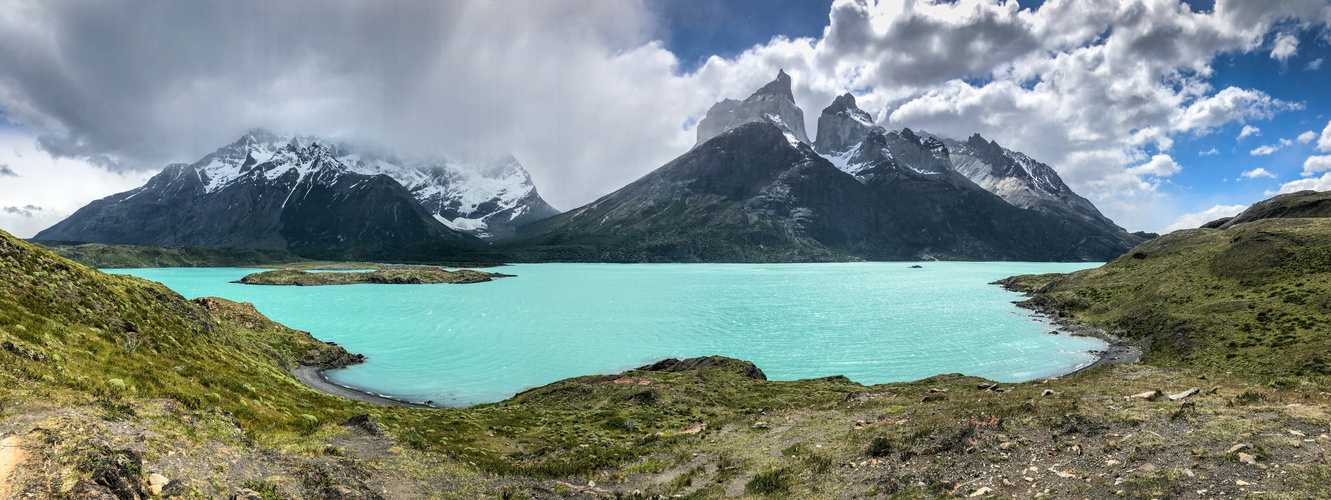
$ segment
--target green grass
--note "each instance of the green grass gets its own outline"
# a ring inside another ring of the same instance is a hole
[[[1241,224],[1225,230],[1199,229],[1176,232],[1150,241],[1102,267],[1074,273],[1015,277],[1012,282],[1019,288],[1039,293],[1031,302],[1049,304],[1082,323],[1103,325],[1109,332],[1143,341],[1149,349],[1146,360],[1168,366],[1186,366],[1250,374],[1275,383],[1326,382],[1331,379],[1331,277],[1331,219],[1267,219]]]

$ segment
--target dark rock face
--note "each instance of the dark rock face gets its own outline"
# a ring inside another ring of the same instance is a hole
[[[718,367],[733,367],[740,376],[761,380],[767,380],[765,374],[751,362],[718,356],[681,359],[668,358],[649,365],[638,368],[634,371],[678,372]]]
[[[473,238],[448,229],[420,206],[406,189],[387,175],[366,175],[349,172],[323,145],[291,143],[276,152],[270,160],[260,163],[247,153],[237,178],[220,186],[209,178],[206,166],[235,150],[225,148],[193,165],[172,164],[140,188],[92,202],[67,219],[36,235],[36,240],[62,240],[155,246],[233,246],[266,249],[287,249],[297,253],[317,253],[339,248],[387,246],[441,240],[467,245]]]
[[[1279,218],[1322,218],[1331,217],[1331,192],[1321,192],[1307,190],[1279,195],[1254,204],[1246,210],[1238,215],[1223,222],[1218,221],[1203,226],[1208,227],[1219,222],[1217,229],[1225,229],[1240,224],[1264,219]]]

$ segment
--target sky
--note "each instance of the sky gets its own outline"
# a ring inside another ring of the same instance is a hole
[[[1019,0],[702,0],[538,1],[203,0],[199,2],[7,0],[0,17],[0,229],[28,238],[93,200],[136,187],[169,163],[193,162],[253,129],[377,143],[393,148],[459,157],[509,151],[528,168],[541,194],[557,208],[572,209],[609,193],[687,151],[695,142],[697,121],[721,98],[744,98],[785,69],[812,137],[819,114],[838,94],[851,92],[880,125],[964,138],[976,133],[1053,166],[1071,187],[1128,230],[1164,231],[1196,226],[1281,192],[1331,189],[1331,98],[1326,91],[1331,55],[1331,0]]]

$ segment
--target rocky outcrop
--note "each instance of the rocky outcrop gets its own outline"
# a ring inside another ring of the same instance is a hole
[[[675,372],[699,370],[714,368],[726,368],[744,377],[760,380],[767,380],[766,375],[752,362],[720,356],[711,356],[709,357],[698,357],[685,359],[667,358],[652,364],[637,368],[636,371]]]

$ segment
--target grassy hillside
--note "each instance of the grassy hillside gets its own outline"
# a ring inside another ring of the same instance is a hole
[[[1080,322],[1100,324],[1114,333],[1141,340],[1150,350],[1146,360],[1169,366],[1187,366],[1243,373],[1270,379],[1293,377],[1320,384],[1331,382],[1331,219],[1262,219],[1221,230],[1205,228],[1175,232],[1148,242],[1102,267],[1064,275],[1025,276],[1013,280],[1019,289],[1038,292],[1030,304],[1054,308]]]
[[[1331,475],[1328,394],[1322,386],[1265,386],[1213,371],[1110,365],[1056,380],[997,385],[973,377],[946,375],[912,383],[863,386],[841,377],[784,382],[766,381],[751,363],[723,358],[703,358],[610,375],[583,376],[532,389],[503,402],[458,409],[433,410],[369,405],[325,395],[300,386],[286,370],[300,363],[336,366],[357,361],[353,354],[267,320],[249,305],[212,298],[188,300],[153,282],[97,272],[0,232],[0,441],[0,465],[16,464],[16,473],[0,483],[25,498],[148,498],[150,473],[168,477],[160,496],[190,498],[645,498],[661,495],[768,498],[938,498],[977,494],[1012,498],[1162,498],[1266,491],[1264,498],[1324,498]],[[1169,400],[1195,386],[1203,392]]]
[[[235,247],[221,248],[185,246],[181,247],[156,247],[131,245],[79,244],[59,244],[40,242],[59,255],[89,267],[98,268],[194,267],[233,267],[266,266],[307,261],[289,252],[278,250],[262,250]]]

